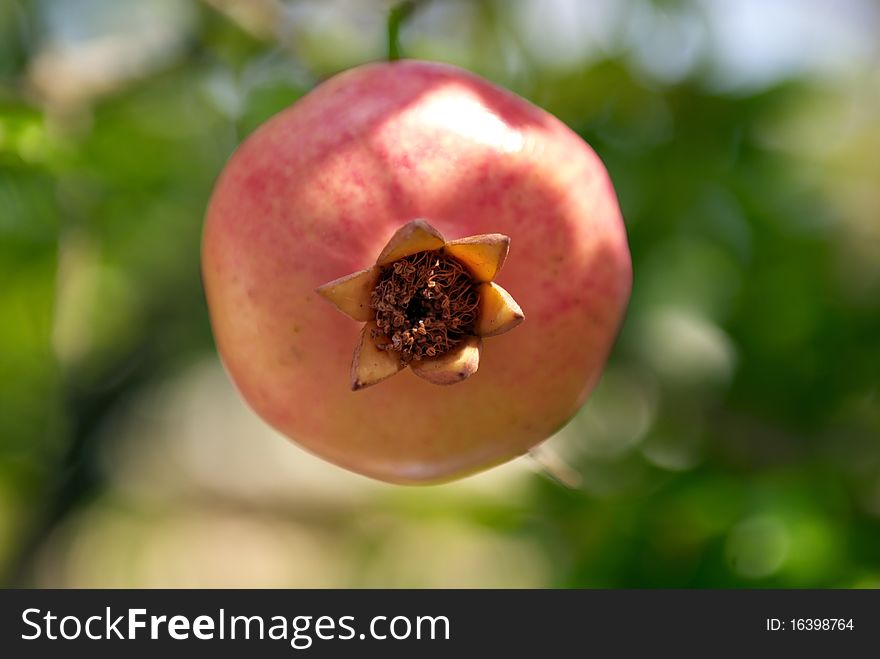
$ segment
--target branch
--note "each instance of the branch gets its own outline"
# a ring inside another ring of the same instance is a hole
[[[401,51],[399,37],[401,26],[415,11],[419,5],[424,4],[426,0],[405,0],[393,6],[389,13],[387,23],[387,60],[394,61],[401,59]]]

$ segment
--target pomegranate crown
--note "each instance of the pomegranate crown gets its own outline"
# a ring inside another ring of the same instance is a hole
[[[418,376],[434,384],[448,385],[464,381],[478,370],[483,340],[511,330],[524,320],[523,311],[509,293],[493,281],[503,265],[509,249],[510,237],[500,234],[484,234],[448,241],[424,219],[415,219],[398,229],[382,250],[373,266],[322,285],[316,291],[352,319],[365,323],[352,361],[350,386],[356,391],[380,382],[408,367]]]

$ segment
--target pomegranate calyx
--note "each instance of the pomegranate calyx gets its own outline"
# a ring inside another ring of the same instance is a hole
[[[444,251],[467,267],[477,282],[489,282],[493,280],[503,265],[509,250],[510,238],[505,235],[496,233],[473,236],[447,242],[444,247]]]
[[[371,320],[376,316],[370,305],[371,292],[375,287],[380,274],[380,269],[377,265],[364,270],[339,278],[317,288],[316,292],[333,304],[341,311],[354,320],[364,322]]]
[[[355,391],[377,383],[395,374],[405,366],[402,362],[393,352],[380,349],[377,343],[377,339],[382,340],[382,336],[373,320],[366,323],[361,333],[358,345],[355,350],[351,368],[351,388]]]
[[[443,247],[445,243],[443,236],[425,220],[417,219],[409,222],[398,229],[385,246],[377,258],[376,265],[381,266],[388,265],[400,259],[422,251],[439,249]]]
[[[480,303],[479,304],[478,319],[475,326],[475,335],[482,337],[492,337],[505,333],[520,324],[524,319],[524,314],[518,304],[506,290],[494,282],[488,282],[481,285],[478,290]]]
[[[414,361],[409,364],[415,375],[434,384],[445,385],[454,384],[462,381],[477,371],[482,347],[482,339],[475,336],[469,336],[459,343],[454,348],[437,358]]]
[[[512,329],[524,320],[523,311],[507,291],[493,282],[508,254],[510,238],[501,234],[476,235],[447,242],[439,232],[424,219],[415,219],[397,230],[380,253],[375,266],[337,279],[318,287],[317,292],[351,318],[366,323],[355,351],[351,369],[352,390],[359,390],[382,381],[408,366],[421,378],[431,383],[445,385],[463,381],[475,373],[479,365],[483,337],[496,336]]]

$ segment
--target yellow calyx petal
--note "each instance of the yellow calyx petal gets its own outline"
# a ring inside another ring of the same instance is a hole
[[[436,250],[442,248],[445,242],[441,234],[424,220],[418,219],[411,221],[398,229],[388,242],[380,254],[376,262],[378,266],[383,266],[410,255],[423,251]]]
[[[389,342],[386,337],[380,335],[374,338],[371,333],[378,328],[373,321],[366,323],[362,331],[359,344],[355,350],[351,370],[351,382],[352,390],[358,390],[375,384],[395,374],[403,368],[399,355],[393,351],[381,350],[377,347],[377,341],[381,343]]]
[[[478,370],[482,341],[477,337],[467,337],[448,352],[438,357],[409,362],[414,374],[434,384],[446,385],[458,383],[467,378]]]
[[[489,282],[480,285],[478,289],[480,298],[475,332],[478,336],[485,337],[495,336],[506,332],[520,324],[524,319],[524,314],[521,308],[505,289],[493,282]]]
[[[488,282],[493,280],[505,261],[509,249],[510,237],[498,233],[473,236],[448,242],[444,249],[448,254],[465,265],[478,282]]]
[[[375,313],[371,306],[371,294],[377,283],[380,272],[378,267],[374,266],[365,270],[348,275],[332,281],[317,288],[318,293],[333,304],[341,311],[356,321],[364,322],[373,319]]]

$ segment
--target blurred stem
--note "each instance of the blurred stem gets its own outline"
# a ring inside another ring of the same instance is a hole
[[[387,23],[387,40],[388,44],[387,59],[390,61],[395,61],[401,59],[401,52],[399,36],[402,25],[415,11],[420,4],[424,4],[424,0],[405,0],[393,6],[389,13]]]
[[[576,490],[581,488],[583,481],[581,474],[569,464],[552,448],[545,446],[539,446],[529,450],[529,455],[541,473],[566,488]]]

